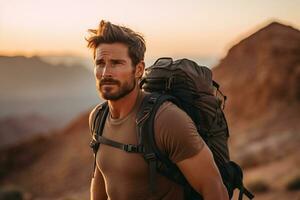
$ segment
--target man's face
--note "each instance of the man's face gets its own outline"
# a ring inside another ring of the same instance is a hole
[[[96,81],[96,85],[101,97],[106,100],[117,100],[125,96],[131,92],[135,88],[136,84],[135,73],[135,67],[132,66],[132,62],[128,54],[128,47],[121,43],[114,43],[110,44],[101,44],[96,48],[95,57],[95,64],[94,73]]]

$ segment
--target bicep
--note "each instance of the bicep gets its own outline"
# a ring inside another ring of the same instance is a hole
[[[102,174],[97,167],[96,167],[94,176],[91,182],[91,191],[90,189],[91,195],[91,200],[106,200],[107,198],[106,190],[105,189],[105,182]]]
[[[220,174],[216,165],[213,159],[213,156],[207,145],[203,145],[205,146],[195,155],[191,157],[184,160],[178,162],[177,165],[188,181],[193,187],[198,192],[202,193],[204,189],[204,187],[218,183],[222,182],[222,180]]]

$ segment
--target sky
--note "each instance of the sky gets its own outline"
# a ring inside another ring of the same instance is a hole
[[[223,57],[231,46],[240,40],[273,21],[277,21],[300,29],[300,0],[197,0],[106,0],[21,0],[0,0],[0,55],[23,55],[27,56],[42,55],[72,55],[86,57],[91,56],[91,51],[86,48],[86,42],[84,38],[88,36],[88,29],[97,27],[101,19],[107,20],[113,23],[127,26],[143,34],[146,40],[147,49],[146,57],[159,57],[163,56],[182,57]]]

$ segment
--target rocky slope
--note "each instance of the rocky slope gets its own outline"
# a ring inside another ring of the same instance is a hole
[[[51,199],[63,199],[69,197],[75,197],[79,199],[87,199],[89,185],[92,173],[93,155],[89,147],[90,135],[88,128],[88,115],[86,114],[81,116],[69,126],[60,132],[56,132],[46,136],[39,136],[31,140],[5,150],[0,152],[0,162],[1,170],[0,172],[1,186],[6,187],[10,186],[18,189],[32,198]]]
[[[244,167],[248,169],[246,175],[246,182],[254,187],[264,185],[270,191],[258,198],[261,199],[295,199],[300,196],[299,193],[291,193],[286,191],[287,185],[294,179],[300,176],[299,164],[300,160],[298,154],[300,150],[300,97],[300,31],[292,27],[274,22],[259,30],[232,47],[225,58],[221,60],[220,64],[213,69],[214,77],[221,85],[221,89],[228,97],[225,111],[228,117],[228,120],[231,131],[231,146],[232,158],[239,161]]]
[[[35,114],[31,114],[31,115],[15,117],[9,117],[1,119],[0,120],[0,149],[14,144],[30,138],[34,135],[42,134],[46,134],[52,130],[56,128],[56,122],[47,119]]]

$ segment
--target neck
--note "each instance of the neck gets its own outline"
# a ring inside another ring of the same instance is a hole
[[[112,101],[113,100],[108,100],[109,110],[112,118],[115,119],[123,118],[128,115],[135,105],[140,90],[136,87],[135,89],[128,94],[122,98],[118,100]]]

